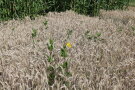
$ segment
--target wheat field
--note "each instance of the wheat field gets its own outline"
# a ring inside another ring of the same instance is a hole
[[[40,16],[35,18],[35,20],[32,20],[28,17],[22,20],[13,20],[2,22],[0,24],[0,90],[135,90],[135,13],[133,10],[121,11],[116,10],[114,11],[101,11],[101,15],[98,17],[90,17],[82,15],[69,11],[58,13],[53,13],[51,12],[46,15],[48,16]],[[54,83],[51,87],[48,83],[48,73],[47,67],[51,64],[47,60],[46,54],[48,54],[47,44],[49,39],[52,38],[54,41],[54,47],[55,47],[53,52],[55,59],[53,63],[51,63],[52,66],[56,66],[60,64],[65,61],[59,56],[60,48],[61,48],[65,39],[67,30],[73,30],[72,34],[68,42],[72,43],[72,48],[69,49],[69,57],[66,59],[69,63],[69,70],[73,75],[69,77],[66,77],[60,73],[60,74],[63,79],[55,79]],[[35,42],[33,44],[33,39],[31,35],[33,29],[37,29],[37,37],[34,38]],[[92,38],[87,36],[98,34],[96,33],[100,33],[100,36],[97,38]],[[44,21],[48,21],[47,27],[43,23]],[[66,80],[68,84],[63,83],[64,80]]]

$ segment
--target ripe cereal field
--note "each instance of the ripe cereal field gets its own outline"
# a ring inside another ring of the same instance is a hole
[[[107,11],[102,10],[99,17],[89,17],[84,15],[80,15],[72,11],[68,11],[59,13],[54,12],[50,12],[45,16],[39,16],[32,20],[28,17],[22,20],[15,20],[5,21],[0,23],[0,90],[135,90],[135,12],[133,6],[132,9],[127,10],[123,11],[117,10],[111,11]],[[64,48],[64,44],[68,42],[68,47]]]

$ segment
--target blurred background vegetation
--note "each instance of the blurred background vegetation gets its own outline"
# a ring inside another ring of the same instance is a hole
[[[131,2],[128,0],[0,0],[0,21],[3,20],[7,20],[11,19],[24,18],[26,16],[35,17],[33,16],[39,15],[43,15],[51,11],[52,12],[59,12],[68,10],[72,10],[80,14],[83,14],[91,16],[95,16],[99,15],[100,8],[101,9],[109,10],[122,9],[126,9],[129,4],[132,5],[133,1],[135,4],[135,1],[133,0],[131,0]]]
[[[135,0],[130,0],[129,4],[130,6],[134,6],[135,8]]]

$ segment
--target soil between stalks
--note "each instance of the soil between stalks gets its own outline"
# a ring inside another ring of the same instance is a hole
[[[73,30],[73,33],[68,41],[74,45],[70,50],[70,54],[67,60],[71,59],[70,64],[70,70],[73,74],[71,78],[67,78],[70,83],[72,83],[68,90],[135,90],[135,36],[132,27],[135,27],[135,13],[132,9],[128,11],[107,11],[109,12],[102,11],[100,17],[90,17],[82,15],[79,15],[71,11],[68,11],[60,13],[50,13],[46,16],[38,16],[35,20],[31,20],[27,17],[23,20],[13,20],[6,22],[0,23],[0,63],[1,61],[0,68],[0,90],[5,90],[9,89],[16,90],[27,90],[31,88],[31,90],[49,90],[49,86],[47,82],[47,76],[46,71],[47,63],[47,59],[44,55],[48,53],[47,47],[47,43],[50,38],[53,38],[55,42],[55,47],[54,54],[58,56],[56,56],[58,63],[63,62],[59,56],[59,50],[62,46],[66,37],[66,33],[68,29]],[[90,31],[90,34],[96,34],[97,32],[101,33],[101,42],[99,39],[98,41],[88,40],[84,35],[86,31]],[[33,28],[38,30],[38,34],[36,38],[35,49],[33,46],[33,41],[31,35]],[[56,87],[51,90],[64,90],[60,89],[63,85],[56,83]],[[46,20],[48,21],[48,28],[42,23]]]

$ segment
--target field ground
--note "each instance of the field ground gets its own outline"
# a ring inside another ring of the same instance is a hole
[[[68,11],[60,13],[50,13],[46,16],[40,16],[34,19],[36,20],[31,20],[27,17],[23,20],[13,20],[0,23],[0,90],[135,90],[135,10],[129,10],[125,11],[107,11],[109,12],[102,11],[100,17],[88,17],[83,15],[79,15],[71,11]],[[64,60],[59,56],[60,50],[66,37],[66,33],[68,29],[73,31],[72,35],[68,41],[74,46],[69,49],[69,56],[66,60],[71,64],[69,69],[72,74],[70,78],[63,76],[67,80],[69,84],[67,86],[61,83],[60,81],[56,80],[54,85],[50,88],[48,84],[47,73],[47,68],[49,64],[47,60],[46,54],[48,54],[47,45],[48,41],[51,37],[55,42],[54,54],[55,60],[51,65],[61,64]],[[33,44],[33,38],[31,37],[32,29],[37,29],[38,31],[37,37],[34,38],[36,44]],[[89,37],[98,33],[102,35],[96,38]],[[47,27],[42,23],[47,20],[48,22]]]

